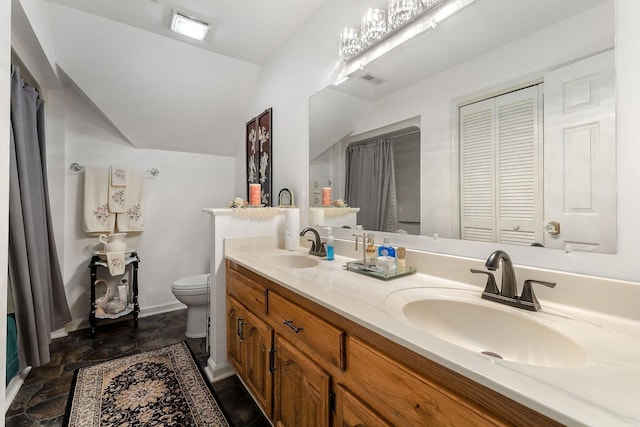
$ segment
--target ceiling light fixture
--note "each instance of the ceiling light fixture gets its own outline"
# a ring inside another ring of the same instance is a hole
[[[171,23],[171,30],[176,33],[200,41],[204,41],[211,27],[210,24],[177,11],[174,11]]]

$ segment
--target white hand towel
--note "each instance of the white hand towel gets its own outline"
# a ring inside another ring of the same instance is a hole
[[[119,167],[111,166],[111,170],[109,176],[109,190],[108,194],[109,210],[112,213],[121,213],[125,212],[126,184],[127,170]]]
[[[125,270],[125,256],[124,251],[116,251],[112,252],[107,252],[106,255],[109,272],[111,276],[115,276],[124,274]]]
[[[108,194],[109,180],[107,168],[94,168],[86,167],[85,171],[84,194],[84,206],[83,211],[84,215],[83,228],[86,233],[113,233],[116,220],[115,214],[110,213],[108,207]]]
[[[118,186],[127,186],[127,169],[123,167],[119,166],[115,166],[111,165],[111,186],[117,187]]]
[[[124,212],[117,214],[117,229],[121,232],[141,232],[144,228],[144,212],[143,193],[144,187],[145,171],[141,170],[128,170],[127,184],[125,194],[125,201]]]

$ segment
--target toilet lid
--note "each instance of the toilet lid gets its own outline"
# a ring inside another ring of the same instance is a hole
[[[208,287],[207,283],[201,284],[203,283],[175,283],[172,285],[172,289],[179,290],[204,290],[208,289]]]
[[[204,274],[202,275],[192,276],[181,279],[173,282],[172,289],[177,290],[204,290],[208,289],[208,274]]]

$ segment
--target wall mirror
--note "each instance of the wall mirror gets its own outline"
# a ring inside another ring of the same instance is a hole
[[[310,98],[310,223],[323,226],[313,211],[320,208],[316,195],[322,187],[331,186],[334,199],[344,199],[360,218],[369,210],[362,202],[349,204],[348,148],[381,140],[393,140],[397,199],[396,223],[385,231],[479,241],[609,253],[616,252],[616,178],[614,51],[614,0],[477,0],[434,27],[352,73],[346,82],[323,89]],[[379,190],[374,180],[367,179],[373,190]]]

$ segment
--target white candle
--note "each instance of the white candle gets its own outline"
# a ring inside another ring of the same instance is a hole
[[[331,187],[323,187],[322,190],[322,204],[323,206],[327,206],[331,205]]]
[[[261,202],[261,185],[256,183],[251,183],[253,184],[249,184],[249,202],[251,206],[260,206]]]

